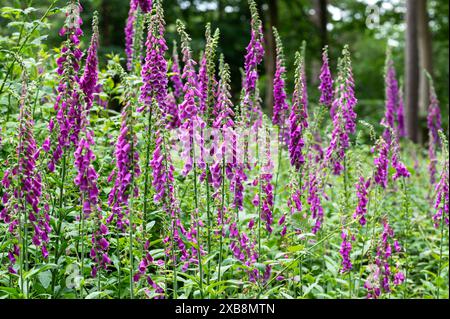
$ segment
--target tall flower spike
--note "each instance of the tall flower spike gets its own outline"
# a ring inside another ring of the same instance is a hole
[[[181,45],[182,49],[184,66],[182,78],[186,81],[184,88],[184,99],[179,108],[179,112],[181,124],[181,133],[180,138],[183,143],[183,150],[181,155],[184,159],[185,163],[182,174],[187,175],[192,169],[195,161],[199,160],[199,167],[203,169],[206,166],[204,162],[204,143],[203,136],[199,133],[199,129],[204,128],[205,124],[198,115],[199,109],[199,101],[201,94],[198,89],[196,78],[195,66],[195,62],[192,58],[192,54],[190,44],[191,39],[186,31],[185,25],[179,20],[177,20],[177,30],[181,37]],[[196,148],[201,150],[195,153]]]
[[[234,125],[233,119],[234,113],[232,109],[233,105],[231,98],[231,89],[230,84],[231,80],[230,73],[230,68],[228,64],[224,62],[224,57],[222,54],[220,57],[219,70],[219,74],[220,78],[218,86],[217,97],[217,102],[212,113],[213,120],[214,119],[212,127],[219,129],[223,127],[233,127]]]
[[[353,215],[353,218],[357,219],[358,218],[361,226],[365,226],[366,224],[366,219],[365,217],[367,213],[367,207],[369,200],[369,194],[371,182],[371,178],[365,179],[361,176],[357,184],[356,185],[356,190],[358,201],[357,207]]]
[[[244,67],[245,75],[244,88],[244,98],[242,102],[242,112],[246,112],[247,125],[250,126],[254,121],[258,122],[262,115],[261,111],[258,104],[257,87],[256,89],[257,83],[259,77],[258,72],[258,65],[261,63],[264,56],[262,23],[259,16],[256,4],[254,0],[248,0],[251,14],[251,38],[246,50]]]
[[[48,127],[52,137],[47,139],[44,144],[47,152],[51,150],[52,157],[48,165],[49,171],[54,171],[56,165],[61,159],[64,152],[70,147],[71,142],[76,145],[78,140],[78,135],[80,131],[81,121],[81,112],[79,100],[79,87],[78,89],[80,62],[83,54],[79,47],[80,43],[79,37],[83,34],[81,27],[82,21],[80,17],[81,6],[78,1],[72,0],[67,7],[65,25],[59,32],[60,36],[67,36],[67,40],[64,42],[60,55],[57,59],[57,73],[61,77],[57,88],[57,95],[54,107],[56,113],[56,123],[52,118]],[[50,142],[51,139],[57,140]]]
[[[292,108],[289,118],[289,152],[291,165],[298,171],[300,170],[305,161],[303,150],[305,144],[304,137],[305,131],[308,126],[307,99],[306,95],[305,70],[305,63],[303,54],[296,52],[296,65],[295,86],[293,95]]]
[[[17,163],[12,169],[5,172],[1,183],[6,192],[3,198],[3,209],[0,214],[0,219],[4,220],[8,225],[8,232],[19,240],[22,235],[16,233],[20,218],[29,228],[30,225],[33,230],[33,234],[31,242],[39,248],[44,258],[48,258],[47,244],[49,240],[50,224],[50,218],[48,214],[48,209],[42,209],[40,205],[42,193],[42,183],[41,176],[36,166],[36,162],[40,154],[40,150],[37,146],[34,137],[33,129],[34,125],[28,102],[28,96],[27,77],[24,71],[22,90],[19,100],[19,118],[17,154]],[[9,270],[12,274],[16,272],[13,267],[21,252],[18,245],[14,244],[8,255],[10,262]]]
[[[112,210],[112,214],[108,217],[107,222],[111,223],[116,216],[116,224],[118,229],[123,230],[128,223],[126,216],[129,212],[128,205],[131,196],[137,196],[138,189],[134,186],[134,179],[140,175],[139,156],[135,147],[137,140],[133,127],[133,106],[136,99],[132,90],[127,84],[127,77],[125,72],[121,67],[117,67],[122,82],[125,86],[124,101],[126,103],[122,111],[122,119],[120,131],[115,147],[115,167],[108,179],[110,183],[115,176],[113,187],[109,194],[108,203]]]
[[[434,207],[436,211],[435,215],[433,217],[435,224],[436,229],[439,227],[439,223],[443,218],[447,226],[449,223],[449,173],[448,146],[448,142],[444,138],[443,148],[444,150],[443,155],[444,161],[441,174],[438,182],[435,189],[436,191],[436,197]]]
[[[429,80],[430,93],[429,94],[430,97],[427,121],[429,133],[429,151],[428,149],[430,163],[429,165],[430,181],[433,186],[436,181],[436,175],[437,149],[440,147],[441,143],[439,136],[439,132],[442,128],[440,107],[439,108],[439,103],[431,76],[427,73]]]
[[[144,13],[149,13],[151,11],[152,7],[152,0],[138,0],[139,6]]]
[[[137,110],[140,112],[145,108],[151,108],[153,99],[155,99],[164,116],[166,113],[167,89],[168,84],[167,71],[167,63],[164,56],[168,48],[164,36],[165,29],[164,12],[160,0],[156,0],[154,3],[154,8],[150,20],[146,44],[147,50],[145,61],[142,71],[143,86],[141,88],[140,100],[144,103],[143,107]]]
[[[356,129],[356,113],[353,111],[357,101],[354,95],[354,84],[351,66],[350,52],[347,45],[343,48],[342,56],[339,61],[338,66],[339,71],[335,86],[335,95],[330,112],[333,122],[332,138],[325,154],[324,164],[332,164],[334,174],[338,175],[344,170],[342,163],[345,157],[345,152],[349,147],[349,134],[355,133]]]
[[[383,218],[382,222],[383,226],[383,231],[381,235],[381,239],[376,249],[375,264],[369,266],[371,273],[363,286],[368,290],[367,298],[378,298],[381,294],[382,290],[387,293],[391,292],[391,284],[400,285],[405,279],[404,274],[396,267],[394,271],[393,266],[393,260],[392,255],[395,253],[399,253],[402,249],[398,241],[394,239],[394,232],[387,220],[387,218]]]
[[[138,4],[138,0],[130,0],[130,6],[124,32],[125,34],[125,53],[127,57],[127,68],[130,72],[132,68],[133,54],[133,44],[135,32],[135,24]]]
[[[88,51],[84,73],[80,80],[80,87],[84,94],[85,104],[84,112],[86,113],[89,112],[92,106],[94,97],[94,93],[98,93],[99,87],[97,83],[98,77],[98,61],[97,52],[99,40],[98,21],[98,16],[96,11],[93,17],[93,32],[90,45]],[[87,114],[83,115],[87,117]]]
[[[197,114],[198,110],[197,101],[200,94],[197,88],[195,69],[195,62],[192,58],[192,54],[190,46],[190,42],[191,40],[189,36],[186,32],[186,28],[184,24],[179,20],[177,20],[177,30],[181,37],[181,45],[184,65],[182,77],[186,82],[183,88],[184,94],[184,99],[180,106],[180,118],[182,122],[193,117]]]
[[[321,93],[320,102],[323,105],[329,108],[331,107],[333,100],[333,81],[330,70],[329,66],[328,51],[328,46],[323,47],[322,59],[323,63],[322,64],[320,76],[319,75],[320,80],[320,84],[319,89]]]
[[[219,40],[220,31],[217,28],[214,33],[215,34],[211,34],[211,28],[210,24],[207,24],[205,33],[206,39],[205,55],[206,61],[206,71],[207,79],[206,88],[205,103],[206,119],[211,126],[214,120],[212,116],[213,112],[216,105],[216,93],[218,84],[216,78],[216,53]]]
[[[273,116],[272,121],[274,125],[278,125],[282,131],[284,130],[287,120],[289,108],[287,101],[287,97],[285,89],[285,75],[286,71],[283,45],[277,29],[273,26],[273,31],[276,43],[276,49],[277,53],[276,62],[276,69],[274,77],[273,90],[274,105],[273,108]]]
[[[381,187],[386,188],[388,184],[388,178],[389,156],[389,150],[390,146],[382,137],[380,143],[377,145],[379,153],[378,156],[374,159],[374,163],[376,170],[374,178],[375,182],[381,186]]]
[[[391,142],[391,131],[397,131],[396,122],[398,118],[399,98],[399,92],[398,83],[396,77],[396,73],[390,49],[388,47],[386,55],[385,78],[385,93],[386,97],[385,108],[385,115],[382,121],[386,128],[383,134],[384,139],[389,143]]]

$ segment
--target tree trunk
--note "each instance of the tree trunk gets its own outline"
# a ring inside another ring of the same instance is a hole
[[[427,11],[427,0],[417,0],[418,4],[418,20],[417,24],[418,32],[418,43],[420,72],[419,81],[419,117],[420,123],[426,123],[426,119],[429,102],[429,85],[427,77],[424,71],[425,70],[431,75],[433,74],[432,61],[432,44],[431,33],[429,27],[429,19]],[[419,134],[420,134],[419,139],[421,143],[425,143],[428,135],[426,125],[422,125]]]
[[[417,143],[419,139],[418,104],[419,73],[417,25],[418,15],[418,2],[415,0],[407,0],[406,5],[406,25],[405,70],[406,110],[407,132],[408,136],[412,141]]]
[[[271,115],[273,111],[273,81],[275,72],[276,60],[276,45],[274,37],[272,28],[278,26],[278,0],[267,0],[268,10],[265,12],[266,16],[265,32],[266,52],[265,62],[266,80],[265,104],[267,112]]]
[[[319,30],[320,37],[321,41],[321,45],[322,49],[325,45],[327,45],[328,40],[327,39],[327,25],[328,21],[327,4],[327,0],[315,0],[316,23]]]

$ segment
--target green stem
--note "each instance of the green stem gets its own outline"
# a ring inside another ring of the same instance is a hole
[[[209,179],[210,173],[209,166],[207,166],[206,173],[205,185],[206,187],[206,193],[207,213],[207,225],[208,223],[207,232],[207,240],[208,252],[208,256],[210,256],[211,252],[211,226],[212,226],[211,222],[210,201],[210,190]],[[211,260],[211,259],[208,260],[207,282],[208,286],[210,283]]]
[[[277,148],[278,154],[278,161],[276,177],[275,181],[274,192],[273,208],[275,209],[276,205],[277,194],[278,184],[281,167],[282,153],[282,149],[281,142],[282,136],[284,136],[284,132],[281,129],[279,125],[278,127],[278,150]],[[282,135],[280,135],[280,131],[281,133]]]
[[[439,262],[437,278],[439,280],[441,276],[442,259],[443,251],[443,246],[444,232],[444,228],[445,222],[444,221],[445,217],[443,212],[442,214],[441,219],[441,224],[440,243],[440,247]],[[440,299],[440,282],[438,282],[437,293],[437,299]]]
[[[196,137],[192,136],[192,147],[193,163],[194,185],[194,197],[195,209],[197,216],[198,220],[196,221],[197,231],[197,243],[198,247],[197,252],[198,256],[199,272],[200,278],[199,282],[199,286],[201,297],[202,299],[203,297],[203,270],[201,250],[201,245],[200,238],[201,240],[200,231],[200,225],[199,221],[200,219],[200,215],[198,209],[198,200],[197,177],[197,170],[195,150],[195,138]]]
[[[223,243],[223,235],[224,237],[223,230],[224,217],[225,197],[225,157],[223,157],[222,162],[222,193],[221,214],[221,222],[220,233],[219,254],[218,275],[218,282],[221,282],[221,274],[222,276],[221,269],[222,261],[223,255],[222,257]],[[220,290],[221,286],[220,284],[219,289]]]
[[[148,134],[146,154],[145,169],[144,193],[143,201],[144,199],[143,208],[143,240],[145,246],[147,228],[147,222],[148,208],[148,204],[147,206],[148,201],[147,197],[149,189],[149,171],[150,155],[152,136],[152,107],[150,107],[150,108],[148,116]]]
[[[59,203],[58,216],[56,233],[55,254],[55,264],[57,264],[60,256],[60,249],[59,245],[60,241],[62,225],[64,214],[63,215],[64,201],[64,190],[66,175],[67,166],[66,160],[67,156],[65,151],[62,160],[62,164],[60,172],[61,180],[59,199]],[[54,270],[53,273],[52,284],[52,288],[53,296],[55,296],[55,292],[56,278],[57,270]]]

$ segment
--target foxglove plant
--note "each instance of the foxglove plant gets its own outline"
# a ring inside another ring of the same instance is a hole
[[[259,16],[256,4],[253,0],[248,0],[251,14],[251,38],[246,50],[245,61],[244,65],[245,79],[243,88],[244,94],[242,105],[242,110],[246,116],[247,124],[249,128],[256,120],[256,124],[259,124],[262,114],[258,104],[257,85],[259,76],[258,73],[258,66],[262,61],[265,52],[263,46],[264,38],[262,28],[262,23]]]
[[[230,84],[231,80],[230,69],[229,65],[224,61],[224,57],[222,54],[220,58],[219,69],[219,75],[220,79],[217,88],[217,102],[215,105],[212,115],[214,120],[212,126],[212,127],[217,129],[224,128],[230,128],[234,126],[234,122],[233,119],[234,115],[233,108],[233,103],[231,100],[231,89]]]
[[[273,96],[274,102],[272,123],[280,127],[280,131],[283,132],[286,125],[287,118],[288,116],[289,106],[287,102],[287,97],[285,89],[285,75],[286,71],[283,45],[277,29],[274,26],[273,31],[276,43],[276,50],[277,54],[276,59],[276,69],[273,82]]]
[[[111,213],[106,222],[111,223],[114,219],[118,230],[124,230],[129,223],[125,216],[130,213],[129,202],[130,198],[138,196],[138,189],[134,184],[134,180],[141,174],[139,163],[139,155],[135,147],[137,141],[135,133],[133,129],[133,115],[134,97],[130,87],[125,87],[125,92],[124,99],[126,103],[122,110],[121,119],[121,125],[120,132],[115,145],[115,167],[108,178],[108,183],[114,179],[114,184],[109,194],[108,203],[112,210],[112,215]],[[122,83],[126,83],[126,76],[120,68]]]
[[[41,252],[44,259],[48,258],[47,245],[49,241],[49,234],[51,230],[50,223],[50,218],[48,214],[48,204],[41,208],[42,182],[41,176],[36,165],[41,149],[37,147],[33,131],[34,123],[28,102],[28,88],[26,82],[26,75],[24,70],[24,79],[19,104],[19,118],[17,154],[17,164],[10,169],[5,171],[1,184],[5,191],[2,199],[3,207],[0,213],[0,219],[4,221],[8,226],[8,232],[18,240],[12,246],[11,250],[7,254],[10,264],[8,268],[10,273],[18,273],[14,268],[17,258],[21,259],[19,268],[21,289],[23,292],[24,286],[24,271],[27,271],[28,260],[24,260],[28,257],[27,251],[29,243],[27,234],[30,227],[33,229],[33,235],[31,241]]]
[[[357,207],[353,215],[353,219],[358,219],[361,226],[366,226],[366,221],[367,207],[369,200],[369,195],[372,179],[370,178],[365,179],[365,178],[361,176],[356,184],[356,193],[358,200]]]
[[[444,220],[446,225],[449,225],[449,171],[448,148],[448,143],[443,133],[440,132],[442,137],[443,143],[443,158],[444,158],[442,170],[439,180],[437,183],[435,188],[436,194],[434,205],[436,212],[433,218],[436,228],[439,227],[439,223],[444,224],[443,222]]]
[[[305,63],[303,54],[296,52],[296,70],[295,87],[292,100],[293,104],[289,118],[289,152],[291,165],[298,171],[300,171],[305,161],[304,151],[305,141],[304,137],[305,131],[309,126],[308,121],[307,98],[306,92],[305,71]]]
[[[320,185],[320,174],[311,173],[309,177],[308,192],[308,198],[307,200],[310,207],[311,217],[315,222],[311,233],[316,234],[320,230],[323,222],[324,216],[324,212],[323,207],[321,202]]]
[[[58,94],[54,106],[56,113],[56,127],[53,119],[50,120],[49,127],[49,131],[56,140],[51,143],[50,139],[46,140],[44,150],[48,152],[51,148],[52,157],[48,165],[49,170],[53,172],[57,163],[59,162],[72,143],[76,146],[78,139],[78,135],[80,131],[81,114],[78,88],[80,63],[83,54],[79,47],[80,43],[79,37],[83,34],[81,27],[82,21],[80,17],[81,7],[77,0],[72,0],[67,7],[65,25],[59,32],[60,36],[67,36],[67,40],[64,43],[60,55],[57,60],[57,72],[60,77],[60,81],[57,90]]]
[[[197,128],[204,128],[205,124],[198,115],[199,107],[199,101],[200,93],[197,87],[196,78],[196,73],[194,68],[195,62],[192,58],[192,54],[190,46],[190,38],[186,31],[186,26],[177,19],[177,30],[181,37],[181,44],[184,66],[182,78],[186,81],[184,88],[184,99],[180,106],[180,117],[182,133],[181,140],[183,141],[185,149],[182,155],[186,161],[183,170],[183,175],[187,175],[191,170],[193,171],[194,201],[195,214],[198,214],[199,205],[198,204],[197,173],[197,157],[201,158],[203,157],[198,155],[204,154],[204,142],[201,136],[198,136]],[[197,229],[196,233],[198,265],[200,278],[199,283],[201,295],[203,296],[203,279],[202,256],[202,250],[200,240],[200,223],[197,219],[196,223]],[[206,168],[202,160],[198,162],[200,168]],[[196,154],[196,144],[200,148],[201,154]]]
[[[335,85],[335,97],[331,107],[330,112],[333,122],[333,129],[330,143],[325,153],[324,164],[333,166],[333,173],[339,176],[344,169],[343,162],[345,159],[345,151],[350,147],[349,138],[349,134],[355,133],[356,127],[356,114],[354,108],[357,102],[354,93],[354,83],[351,64],[350,54],[347,44],[343,50],[341,59],[339,61],[338,66],[339,70],[337,79]]]
[[[396,122],[398,121],[399,99],[399,90],[394,63],[389,49],[388,47],[387,55],[385,71],[385,91],[386,89],[385,115],[382,121],[382,123],[386,128],[383,134],[384,139],[387,143],[391,143],[391,132],[398,132]]]
[[[429,88],[430,86],[429,101],[428,114],[427,121],[429,133],[429,147],[428,152],[430,161],[429,166],[430,181],[431,185],[435,185],[436,181],[436,174],[437,150],[441,144],[438,131],[441,130],[442,123],[441,122],[441,114],[439,104],[433,82],[431,76],[427,74],[429,78]]]
[[[133,55],[134,57],[133,45],[135,34],[135,27],[136,17],[138,13],[137,11],[138,7],[138,0],[130,0],[130,6],[127,19],[126,24],[124,31],[125,35],[125,53],[127,57],[127,67],[128,71],[132,71]]]
[[[149,13],[152,9],[152,0],[137,0],[139,5],[144,14]]]
[[[167,63],[164,56],[168,49],[164,36],[165,29],[164,12],[160,1],[155,1],[153,12],[151,16],[146,44],[147,50],[145,61],[141,74],[143,81],[143,85],[141,89],[140,99],[145,105],[137,110],[141,112],[148,107],[150,113],[153,100],[154,98],[164,115],[166,112],[167,89],[168,83],[167,72],[168,70]]]
[[[328,46],[323,47],[322,59],[322,63],[321,72],[319,77],[320,81],[319,89],[321,93],[319,102],[323,105],[329,108],[331,107],[333,100],[333,80],[331,74],[329,65],[328,52]]]
[[[386,188],[388,184],[388,179],[389,157],[389,144],[383,139],[381,139],[380,144],[377,145],[379,151],[378,156],[374,160],[374,164],[376,168],[376,173],[375,171],[374,179],[375,183],[379,184],[382,188]]]
[[[354,237],[349,233],[349,229],[343,229],[341,235],[342,241],[341,246],[339,252],[341,256],[342,260],[341,267],[341,273],[347,273],[351,271],[353,267],[350,254],[352,250],[352,245],[351,241],[354,241]]]
[[[390,293],[392,288],[391,284],[398,285],[402,284],[405,279],[404,273],[400,271],[398,265],[393,268],[394,259],[392,254],[399,253],[403,250],[402,249],[399,243],[394,237],[394,232],[392,228],[389,224],[386,218],[383,218],[382,223],[383,227],[383,231],[381,235],[381,239],[377,246],[376,251],[375,264],[370,265],[369,269],[371,272],[364,285],[368,292],[367,298],[375,299],[379,298],[382,292]]]
[[[80,88],[84,94],[84,99],[85,103],[82,116],[87,117],[88,113],[92,107],[94,98],[94,94],[99,92],[98,77],[98,62],[97,51],[99,43],[98,21],[98,17],[95,11],[93,18],[93,33],[87,55],[84,72],[80,80]],[[83,128],[83,125],[80,126]]]

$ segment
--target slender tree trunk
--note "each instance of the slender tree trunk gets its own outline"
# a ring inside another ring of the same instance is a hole
[[[418,4],[418,20],[417,24],[418,32],[418,43],[420,72],[419,81],[419,117],[420,123],[426,123],[426,119],[429,102],[429,85],[427,77],[424,71],[425,70],[432,75],[433,74],[432,57],[432,42],[431,33],[429,27],[429,19],[427,11],[427,0],[417,0]],[[421,143],[425,143],[428,137],[426,125],[421,125],[420,133],[419,139]]]
[[[315,0],[315,11],[316,13],[315,18],[317,26],[318,27],[321,41],[321,45],[322,49],[325,45],[327,45],[328,40],[327,37],[327,27],[328,19],[327,4],[327,0]]]
[[[418,100],[419,78],[419,67],[417,27],[418,13],[418,1],[414,0],[407,0],[406,5],[406,32],[405,73],[406,107],[407,133],[409,138],[414,142],[418,142],[419,133]]]
[[[273,34],[272,28],[278,26],[278,0],[267,0],[268,9],[265,13],[266,17],[265,29],[266,55],[265,60],[266,82],[265,103],[268,114],[272,114],[273,110],[273,81],[275,72],[276,62],[276,47],[275,40]]]

